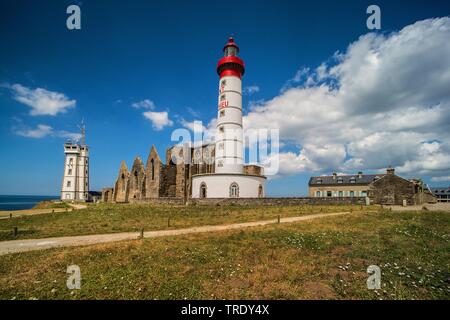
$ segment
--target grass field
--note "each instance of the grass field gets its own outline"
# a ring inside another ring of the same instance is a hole
[[[352,215],[325,218],[298,223],[275,225],[237,231],[122,242],[84,247],[50,250],[0,256],[0,298],[5,299],[450,299],[450,214],[441,212],[395,212],[385,211],[357,212],[355,206]],[[184,213],[175,213],[179,210],[189,210],[188,216],[196,217],[203,209],[210,218],[186,218],[183,223],[221,223],[247,215],[258,219],[283,212],[287,215],[310,214],[319,210],[296,207],[272,208],[229,208],[210,208],[175,208],[171,214],[180,219]],[[365,271],[369,265],[378,265],[382,272],[382,290],[368,290],[366,284],[368,275]],[[67,267],[73,264],[80,266],[82,279],[81,290],[66,289]],[[133,217],[131,211],[144,209],[124,208],[125,217]],[[167,208],[150,208],[156,211],[155,217],[160,217]],[[43,217],[50,220],[36,220],[39,226],[51,221],[50,217]],[[114,214],[106,223],[111,224],[119,218]],[[136,227],[134,224],[116,224],[124,228]],[[336,207],[321,207],[322,210],[336,211]]]
[[[0,241],[18,239],[38,238],[62,236],[81,235],[111,233],[145,230],[157,230],[181,228],[206,225],[212,225],[273,219],[280,215],[281,217],[298,216],[305,214],[348,211],[353,210],[361,210],[360,206],[300,206],[266,207],[259,206],[251,207],[228,207],[212,206],[208,207],[182,206],[175,207],[165,206],[102,204],[101,204],[90,206],[86,209],[60,213],[53,213],[0,220]],[[12,232],[13,227],[18,227],[20,234],[14,238]],[[377,210],[374,206],[370,210]],[[368,210],[365,206],[361,208]]]

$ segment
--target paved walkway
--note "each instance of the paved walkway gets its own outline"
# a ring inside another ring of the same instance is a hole
[[[128,232],[126,233],[105,234],[97,235],[59,237],[39,239],[16,240],[0,242],[0,255],[53,248],[60,247],[81,246],[119,241],[128,240],[135,240],[140,238],[140,232]],[[270,220],[224,225],[194,227],[190,228],[144,232],[144,238],[153,238],[169,236],[173,236],[211,232],[216,232],[268,225],[278,223],[278,219]],[[281,218],[279,223],[289,223],[327,217],[333,217],[348,214],[351,212],[338,212],[340,213],[317,214],[297,217]]]

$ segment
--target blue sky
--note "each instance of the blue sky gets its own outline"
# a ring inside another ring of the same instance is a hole
[[[153,143],[162,155],[170,144],[171,131],[190,121],[201,120],[206,124],[216,116],[217,82],[215,67],[228,36],[233,33],[241,49],[241,57],[247,62],[243,87],[254,86],[260,90],[244,97],[245,114],[251,112],[250,104],[263,108],[276,108],[276,101],[310,92],[311,88],[300,79],[315,78],[314,91],[322,85],[316,68],[328,62],[327,71],[343,62],[329,62],[336,52],[347,53],[349,45],[368,33],[366,9],[373,1],[240,1],[233,5],[218,1],[79,1],[82,15],[82,30],[70,31],[65,27],[67,6],[77,1],[18,1],[0,2],[0,35],[2,46],[0,53],[0,151],[0,194],[21,194],[54,195],[59,194],[63,169],[63,143],[68,134],[78,131],[77,126],[83,117],[87,126],[87,141],[91,148],[90,170],[92,191],[113,185],[121,160],[125,159],[130,168],[135,156],[140,155],[145,161]],[[381,164],[368,162],[359,151],[357,141],[312,141],[305,135],[295,136],[281,130],[282,152],[295,154],[293,167],[267,183],[268,195],[279,196],[306,195],[309,176],[336,170],[340,172],[377,171],[391,164],[402,166],[405,177],[421,176],[434,185],[448,185],[449,168],[442,164],[432,168],[416,162],[416,158],[426,151],[445,162],[447,158],[448,139],[442,136],[447,123],[440,124],[443,131],[425,132],[420,128],[413,129],[420,137],[422,145],[403,150],[407,157],[388,158]],[[449,16],[450,4],[445,1],[377,1],[382,13],[382,30],[377,33],[381,39],[421,20]],[[38,87],[41,95],[49,95],[63,104],[55,115],[41,114],[24,102],[24,98],[36,97]],[[410,105],[422,110],[431,110],[437,103],[446,111],[448,95],[439,91],[431,100],[421,98]],[[340,144],[347,150],[340,164],[335,165],[326,159],[310,156],[323,144],[340,157]],[[146,112],[167,112],[169,124],[160,129],[142,114]],[[151,102],[146,108],[134,108],[133,104],[147,100]],[[365,135],[379,137],[386,131],[375,130]],[[349,75],[341,70],[338,76],[340,81]],[[397,131],[399,137],[412,128]],[[442,64],[440,69],[448,70],[448,64]],[[328,72],[324,82],[335,74]],[[302,117],[287,113],[286,117]],[[373,45],[381,41],[371,39]],[[311,165],[300,165],[301,160]],[[375,113],[368,111],[368,118]],[[425,26],[426,31],[434,26]]]

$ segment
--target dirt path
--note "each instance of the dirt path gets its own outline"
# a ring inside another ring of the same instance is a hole
[[[424,206],[428,211],[445,211],[450,212],[450,203],[436,203],[434,204],[427,204],[412,206],[402,207],[404,206],[384,206],[384,208],[387,208],[392,210],[393,211],[419,211],[423,210]]]
[[[82,246],[103,243],[127,240],[135,240],[140,238],[140,232],[128,232],[126,233],[105,234],[97,235],[59,237],[39,239],[16,240],[0,242],[0,255],[37,250],[59,247]],[[278,223],[277,219],[270,220],[231,224],[227,225],[209,226],[203,226],[181,229],[154,231],[150,231],[144,232],[144,238],[152,238],[210,232],[216,232],[268,225]],[[330,217],[348,214],[350,212],[338,212],[340,213],[319,214],[297,217],[281,218],[279,223],[289,223],[326,217]]]

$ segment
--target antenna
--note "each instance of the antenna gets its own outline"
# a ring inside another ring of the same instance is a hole
[[[84,118],[82,118],[81,125],[78,126],[81,131],[81,145],[86,145],[86,127],[84,123]]]

